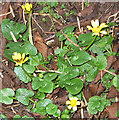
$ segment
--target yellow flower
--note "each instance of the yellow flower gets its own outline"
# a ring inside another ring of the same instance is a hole
[[[98,37],[100,33],[105,34],[107,34],[107,32],[103,30],[102,29],[106,27],[107,27],[109,26],[105,24],[107,23],[101,23],[100,27],[99,24],[99,20],[97,18],[94,22],[94,20],[91,20],[91,23],[92,27],[88,25],[88,27],[87,25],[88,30],[92,30],[93,34],[94,35],[98,35]]]
[[[18,65],[22,66],[22,64],[26,62],[28,59],[28,57],[25,58],[25,53],[24,53],[21,55],[20,53],[14,52],[14,55],[12,55],[13,60],[17,63],[15,64]]]
[[[32,4],[30,3],[31,4],[27,3],[26,2],[25,6],[23,5],[21,6],[23,10],[27,13],[30,13],[32,10]]]
[[[66,101],[67,106],[69,103],[68,109],[74,108],[73,109],[75,112],[77,109],[77,105],[80,105],[80,100],[79,102],[77,97],[70,97],[68,101]],[[70,100],[70,101],[69,102],[69,100]]]

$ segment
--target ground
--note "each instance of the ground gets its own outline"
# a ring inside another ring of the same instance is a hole
[[[89,25],[91,20],[94,19],[100,19],[100,22],[107,22],[108,19],[110,23],[111,22],[113,21],[119,23],[118,19],[119,5],[118,7],[119,2],[101,3],[94,2],[87,5],[81,2],[77,3],[73,2],[72,3],[66,2],[68,3],[65,3],[66,8],[66,12],[61,9],[62,2],[58,4],[57,9],[53,8],[54,11],[58,13],[62,16],[62,20],[61,18],[59,19],[53,18],[53,24],[52,22],[48,13],[39,15],[39,13],[43,8],[42,6],[36,3],[33,3],[32,27],[33,33],[34,44],[39,52],[43,54],[46,59],[48,55],[53,55],[55,50],[59,48],[60,47],[60,43],[57,37],[56,36],[56,32],[68,26],[72,25],[76,26],[76,35],[79,36],[79,35],[84,33],[88,33],[90,31],[87,31],[86,26]],[[31,83],[26,84],[19,80],[14,72],[14,63],[9,60],[5,57],[3,52],[7,43],[11,42],[9,41],[1,35],[1,39],[2,37],[1,44],[1,49],[0,47],[2,58],[1,63],[2,69],[0,70],[2,79],[2,89],[5,88],[13,88],[11,89],[16,90],[19,88],[27,88],[32,89],[31,84]],[[7,2],[5,3],[1,3],[1,8],[0,15],[7,13],[12,10],[14,11],[11,14],[0,16],[0,25],[2,21],[2,20],[8,18],[16,22],[22,23],[26,23],[25,22],[23,18],[23,11],[20,5],[24,4],[20,2],[9,3],[11,2]],[[36,118],[36,117],[40,118],[44,118],[46,116],[39,115],[41,114],[32,113],[28,110],[26,106],[24,106],[15,100],[12,105],[7,106],[9,105],[2,104],[0,107],[0,111],[8,117],[6,118],[13,118],[14,115],[18,114],[22,116],[27,115],[27,116]],[[88,101],[91,96],[97,95],[101,96],[101,93],[105,92],[105,87],[101,82],[97,82],[100,80],[100,76],[101,72],[99,72],[99,73],[93,82],[92,82],[83,90],[86,100]],[[67,108],[65,103],[68,98],[68,93],[65,89],[61,88],[57,88],[52,94],[47,95],[47,98],[52,99],[53,103],[57,105],[58,105],[59,109],[62,111]],[[115,102],[110,106],[105,109],[101,115],[99,114],[100,118],[116,118],[115,114],[119,105],[119,102]],[[111,56],[107,58],[108,64],[107,69],[111,68],[115,70],[115,74],[119,75],[119,57],[115,56]],[[118,53],[119,49],[119,42],[118,38],[119,32],[119,28],[117,27],[116,27],[112,29],[114,38],[113,45],[113,51],[117,53]],[[119,96],[118,92],[114,86],[112,86],[107,92],[107,98],[118,98]],[[72,119],[77,118],[81,118],[80,110],[71,116]],[[95,117],[93,115],[89,115],[85,107],[84,108],[84,114],[85,118],[91,118]],[[54,62],[48,67],[53,70],[57,70],[57,67],[55,62]],[[74,14],[67,16],[66,17],[65,13],[72,10],[76,12],[75,16]],[[77,16],[78,16],[80,20],[81,29],[80,33],[78,27]],[[25,18],[27,22],[28,20],[28,15],[25,14]],[[45,20],[47,21],[43,22],[43,18],[47,19]],[[103,71],[102,74],[103,75],[107,72]],[[52,31],[51,27],[55,27]],[[41,70],[46,70],[43,68],[41,68]],[[49,41],[53,41],[54,42],[49,42]],[[53,25],[54,22],[54,26],[51,25]]]

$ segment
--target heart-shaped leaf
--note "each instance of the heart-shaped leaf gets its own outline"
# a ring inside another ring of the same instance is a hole
[[[25,83],[27,83],[31,81],[31,79],[28,73],[27,73],[19,66],[17,67],[15,67],[14,71],[20,80],[24,82]]]
[[[53,102],[49,99],[42,99],[44,100],[40,100],[36,105],[36,112],[42,114],[42,115],[46,115],[47,114],[46,110],[46,106],[51,103]]]
[[[20,33],[21,33],[25,32],[26,28],[27,27],[23,24],[13,22],[15,21],[10,21],[10,19],[3,19],[1,25],[1,29],[4,37],[8,39],[9,40],[13,40],[12,35],[11,37],[10,30],[14,35],[16,39],[18,39],[20,35]]]
[[[29,103],[29,98],[33,96],[34,94],[35,93],[31,90],[23,88],[19,88],[16,92],[16,97],[18,101],[25,105],[28,105]]]
[[[90,60],[91,60],[91,58],[89,54],[87,52],[83,51],[79,51],[75,53],[74,54],[71,58],[71,64],[76,65],[80,65]]]
[[[56,113],[58,106],[53,104],[54,103],[51,103],[46,106],[46,112],[50,115],[54,115],[52,114]]]
[[[69,93],[74,95],[79,93],[82,89],[83,88],[83,84],[82,80],[78,79],[79,78],[75,78],[71,80],[70,81],[69,83],[65,85],[67,90],[68,90]]]
[[[14,91],[10,88],[5,88],[1,90],[0,91],[0,102],[6,104],[12,104],[13,102]]]

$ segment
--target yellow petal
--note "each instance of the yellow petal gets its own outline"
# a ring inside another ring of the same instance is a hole
[[[25,57],[25,53],[22,54],[22,59],[26,58]]]
[[[109,26],[105,24],[107,23],[101,23],[100,27],[100,31],[102,28],[108,27]]]
[[[92,30],[92,27],[88,25],[88,27],[87,25],[88,30]]]
[[[17,59],[21,59],[21,54],[19,53],[17,53]]]
[[[23,5],[21,6],[23,10],[25,10],[25,6]]]
[[[30,2],[30,7],[32,10],[32,4]]]
[[[25,63],[29,58],[30,57],[26,57],[24,61],[21,63]]]
[[[73,98],[74,97],[70,97],[69,100],[72,100]]]

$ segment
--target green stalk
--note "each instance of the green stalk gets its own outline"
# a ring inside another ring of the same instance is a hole
[[[95,35],[93,39],[89,45],[84,49],[84,51],[88,50],[90,47],[94,42],[97,36]]]
[[[29,13],[29,40],[32,45],[33,45],[32,35],[31,30],[31,13]]]
[[[29,100],[35,104],[37,104],[35,101],[29,98]]]
[[[31,75],[30,77],[29,75],[25,69],[24,70],[23,66],[20,66],[25,73],[32,79]]]

